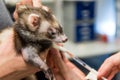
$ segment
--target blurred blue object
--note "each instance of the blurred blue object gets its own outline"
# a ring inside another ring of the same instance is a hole
[[[94,22],[95,14],[95,2],[97,1],[86,1],[88,2],[84,1],[77,1],[76,4],[76,16],[75,17],[76,19],[75,24],[76,22],[75,33],[75,42],[88,41],[96,39],[95,38]]]

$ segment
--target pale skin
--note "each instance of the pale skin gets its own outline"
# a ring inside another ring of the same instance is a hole
[[[13,32],[12,31],[8,33],[4,36],[4,40],[0,42],[0,79],[5,80],[18,80],[25,77],[26,76],[31,75],[29,74],[33,74],[41,70],[37,68],[25,63],[23,58],[22,55],[17,55],[17,54],[14,48],[13,36]],[[57,80],[84,80],[84,76],[85,76],[80,70],[64,57],[61,57],[60,52],[55,49],[50,49],[49,53],[48,51],[47,51],[43,53],[48,53],[47,60],[48,65],[52,70]],[[40,7],[42,6],[40,2],[42,0],[22,0],[21,2],[16,4],[16,10],[18,6],[26,4],[34,7]],[[14,15],[15,21],[17,18],[17,14],[15,9]],[[59,61],[59,65],[58,63]]]
[[[59,51],[55,49],[51,49],[49,52],[48,56],[49,58],[48,57],[49,63],[48,64],[49,66],[52,70],[56,78],[56,80],[85,80],[84,77],[85,79],[85,74],[79,70],[76,66],[69,61],[64,55],[64,53],[59,53]],[[63,54],[62,56],[59,54]]]
[[[5,80],[14,80],[12,79],[16,80],[20,79],[31,74],[33,74],[41,70],[37,68],[27,64],[24,62],[22,55],[17,55],[17,54],[14,48],[13,36],[13,32],[11,31],[5,34],[7,35],[4,36],[4,40],[3,38],[1,42],[0,40],[0,79]],[[15,20],[17,19],[17,15],[16,11],[18,6],[25,4],[35,7],[40,7],[41,5],[40,0],[32,0],[34,1],[30,0],[22,0],[21,2],[16,4],[16,9],[13,16],[14,16]]]
[[[29,65],[25,63],[21,55],[17,55],[17,54],[14,48],[13,37],[13,32],[11,31],[9,32],[4,36],[4,41],[2,38],[0,45],[0,79],[5,80],[13,80],[13,78],[16,80],[26,76],[28,75],[36,72],[40,70],[39,69]]]
[[[15,21],[18,17],[18,16],[16,12],[18,7],[18,6],[26,4],[24,5],[27,5],[35,7],[42,7],[41,0],[20,0],[22,1],[16,4],[16,8],[13,14]]]
[[[120,71],[120,52],[119,52],[115,54],[105,60],[104,63],[103,63],[98,71],[98,77],[99,79],[103,76],[107,78],[108,80],[112,80],[112,79],[115,75],[116,73]]]

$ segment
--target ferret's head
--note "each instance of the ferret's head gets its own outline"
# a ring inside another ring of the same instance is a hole
[[[30,7],[26,6],[20,6],[17,11],[18,15],[18,19],[17,21],[21,24],[25,26],[19,26],[22,27],[24,31],[26,30],[30,35],[31,33],[35,35],[40,35],[38,34],[42,35],[41,34],[47,38],[55,42],[66,42],[67,40],[67,38],[63,32],[63,29],[56,19],[55,16],[54,16],[49,8],[44,6],[45,7],[37,8],[32,7],[28,6]]]

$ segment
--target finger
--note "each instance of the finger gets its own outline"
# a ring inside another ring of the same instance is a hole
[[[14,12],[13,15],[14,19],[17,20],[18,16],[17,11],[19,6],[23,4],[21,3],[16,3],[16,7]]]
[[[53,70],[53,74],[54,74],[56,80],[65,80],[63,76],[60,75],[60,73]]]
[[[33,5],[32,0],[22,0],[21,2],[17,3],[16,2],[16,7],[14,12],[13,15],[14,19],[17,20],[18,16],[17,11],[19,6],[23,5],[27,5],[32,6]]]
[[[62,60],[61,55],[58,50],[57,50],[53,48],[51,50],[50,48],[49,54],[54,62],[54,63],[59,63],[56,61],[60,61],[61,63]],[[58,65],[60,64],[56,64]]]
[[[59,72],[64,79],[67,80],[71,80],[69,79],[73,80],[73,78],[77,78],[74,80],[79,80],[77,79],[81,80],[82,79],[83,80],[85,76],[76,66],[75,68],[75,64],[74,66],[69,60],[67,60],[65,56],[63,57],[65,61],[66,59],[66,62],[64,62],[62,58],[61,58],[59,54],[53,56],[57,57],[55,58],[54,59],[55,63],[56,63],[59,70]],[[59,62],[59,63],[58,64],[58,62]],[[63,79],[62,78],[62,80],[63,80]]]
[[[53,48],[51,52],[54,52],[54,54],[52,54],[54,62],[57,66],[57,69],[58,67],[59,71],[56,72],[53,70],[54,73],[57,74],[57,72],[60,72],[58,74],[60,75],[61,73],[61,77],[62,77],[67,80],[69,80],[70,76],[70,74],[72,77],[71,78],[73,78],[73,76],[72,76],[71,73],[75,72],[73,75],[76,76],[76,75],[80,78],[78,79],[84,78],[85,75],[79,70],[77,70],[79,69],[72,64],[72,63],[67,60],[67,62],[64,62],[60,55],[58,50],[54,49]],[[62,58],[67,59],[65,57]],[[72,71],[73,71],[74,72],[72,72]],[[58,75],[56,75],[56,76],[57,76]],[[63,79],[62,78],[62,80],[63,80]]]
[[[32,6],[33,6],[33,4],[32,0],[22,0],[21,3],[25,5]]]
[[[51,68],[54,73],[60,72],[59,71],[59,70],[57,66],[56,62],[54,62],[54,58],[57,58],[53,55],[56,54],[57,54],[61,59],[63,55],[61,52],[60,54],[53,52],[55,51],[50,49],[47,57],[47,65]]]
[[[61,73],[65,73],[66,70],[68,70],[67,65],[70,65],[70,67],[74,67],[74,65],[67,60],[63,54],[64,53],[59,53],[59,51],[55,49],[52,50],[54,51],[50,51],[55,53],[53,54],[52,54],[54,62],[57,66],[61,72]],[[62,54],[62,58],[61,56]],[[65,61],[67,62],[64,62]],[[59,62],[59,63],[58,64],[58,62]]]
[[[106,77],[111,73],[112,69],[114,66],[111,61],[107,59],[106,61],[105,59],[105,61],[102,65],[98,71],[98,78],[100,79],[102,77]]]
[[[51,68],[55,67],[54,66],[54,65],[51,53],[50,52],[49,50],[46,61],[48,66]]]
[[[70,69],[71,67],[71,69],[75,67],[77,67],[73,64],[66,58],[64,53],[63,52],[59,53],[61,54],[61,57],[65,64],[69,66]]]
[[[64,62],[67,62],[69,60],[65,57],[65,53],[61,51],[60,50],[60,55]]]
[[[41,0],[32,0],[33,2],[33,6],[36,7],[42,7]]]
[[[83,80],[84,80],[85,76],[85,74],[72,63],[69,61],[65,64],[69,66],[69,67],[76,75],[81,77],[82,79]]]
[[[108,75],[108,80],[112,80],[112,79],[119,70],[115,67],[114,69],[113,67],[113,69],[109,76]]]
[[[54,49],[52,49],[51,52],[51,54],[53,58],[53,60],[59,70],[61,74],[65,74],[64,76],[68,76],[66,74],[67,73],[68,69],[66,65],[63,61],[60,55],[58,50]]]
[[[58,69],[56,63],[54,61],[54,56],[55,52],[52,52],[51,49],[50,49],[47,56],[47,60],[46,61],[48,66],[53,70],[57,72],[58,72]]]
[[[76,67],[75,66],[72,70],[74,73],[75,74],[81,78],[83,80],[84,80],[85,76],[85,74]]]

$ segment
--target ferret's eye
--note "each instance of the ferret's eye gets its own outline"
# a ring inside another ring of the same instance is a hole
[[[55,35],[57,33],[53,32],[52,31],[51,35]]]
[[[24,14],[28,14],[30,12],[26,12],[25,10]]]

